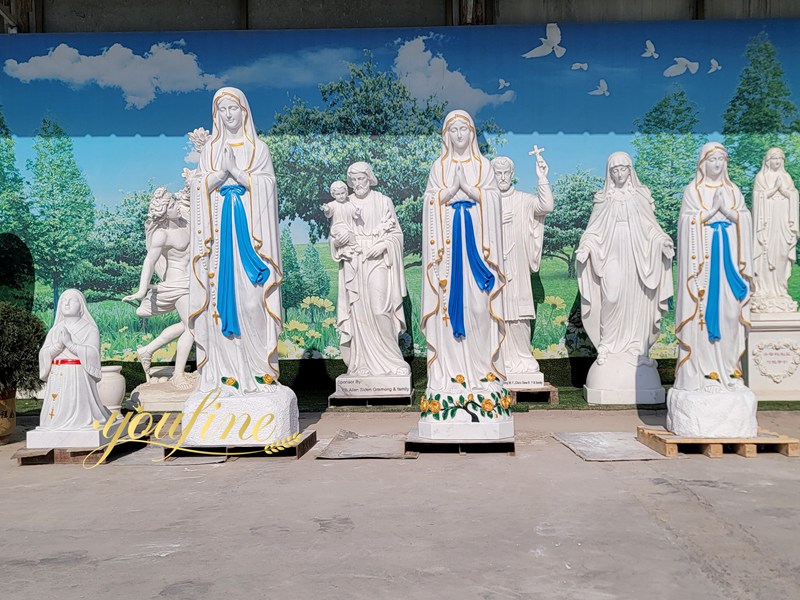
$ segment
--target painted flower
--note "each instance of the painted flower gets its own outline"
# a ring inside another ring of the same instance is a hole
[[[719,374],[716,372],[712,372],[707,375],[706,374],[706,378],[711,379],[715,381],[719,381]]]
[[[142,335],[142,340],[144,341],[148,341],[153,339],[153,334],[151,333],[144,333],[146,334]]]
[[[492,400],[488,398],[487,398],[482,401],[481,407],[486,413],[490,412],[495,409],[494,408],[495,406]]]
[[[321,308],[327,312],[332,312],[335,308],[333,303],[332,301],[328,299],[324,299],[321,304]]]
[[[124,326],[118,330],[120,331],[118,332],[122,333],[128,330],[128,326]]]
[[[565,324],[568,320],[566,316],[564,315],[559,315],[555,317],[553,321],[555,325],[559,326]]]
[[[493,372],[489,372],[486,376],[486,380],[490,382],[494,382],[496,380],[496,376]]]
[[[303,337],[299,336],[294,336],[293,335],[292,340],[295,344],[299,346],[303,346],[305,345],[305,341]]]
[[[511,400],[510,396],[503,396],[499,401],[499,403],[502,408],[507,410],[511,404]]]
[[[469,401],[473,401],[474,399],[474,394],[470,393],[469,393],[467,397],[468,402]]]
[[[284,329],[290,331],[307,331],[309,326],[296,320],[292,320],[284,325]]]
[[[331,327],[335,326],[336,322],[336,318],[334,317],[325,318],[322,322],[323,327]]]
[[[461,374],[459,374],[455,376],[455,381],[460,384],[463,384],[465,381],[465,377]]]
[[[565,301],[561,298],[557,296],[546,296],[544,302],[554,308],[561,309],[565,309],[566,305]]]
[[[730,375],[734,378],[736,378],[741,379],[743,376],[742,372],[738,369],[737,369],[733,371],[734,372]]]
[[[428,409],[431,413],[436,414],[440,413],[441,406],[439,401],[435,400],[430,400],[428,403]]]
[[[257,383],[261,384],[272,385],[275,381],[273,376],[268,374],[258,377],[257,375],[256,379]]]
[[[424,397],[426,396],[421,396],[420,399],[420,411],[423,412],[427,412],[429,407],[428,400]]]
[[[311,329],[307,331],[306,336],[313,339],[318,339],[322,337],[322,336],[323,335],[315,330]]]

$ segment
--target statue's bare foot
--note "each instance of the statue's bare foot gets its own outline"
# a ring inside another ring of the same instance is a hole
[[[147,351],[145,347],[138,347],[137,352],[138,356],[146,377],[146,379],[149,383],[150,377],[150,373],[152,354]]]
[[[187,390],[191,389],[194,385],[193,379],[187,376],[185,372],[174,374],[171,380],[173,387],[179,390]]]

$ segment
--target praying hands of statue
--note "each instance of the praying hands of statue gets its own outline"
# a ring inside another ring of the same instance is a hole
[[[722,209],[724,202],[724,196],[722,193],[721,188],[718,188],[715,192],[712,199],[712,205],[710,210],[706,214],[703,220],[703,223],[706,224]]]
[[[464,192],[469,198],[476,202],[481,198],[477,187],[470,185],[467,181],[465,172],[461,163],[458,163],[456,168],[457,180],[460,190]]]
[[[63,328],[59,335],[59,344],[62,348],[66,348],[75,354],[76,350],[75,344],[73,342],[71,335],[67,329]]]

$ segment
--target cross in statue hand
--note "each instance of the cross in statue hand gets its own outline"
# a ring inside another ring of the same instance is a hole
[[[540,148],[536,145],[534,145],[533,148],[528,154],[534,156],[538,159],[541,153],[544,152],[544,148]]]

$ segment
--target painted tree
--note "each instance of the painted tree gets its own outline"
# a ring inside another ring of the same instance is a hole
[[[724,114],[723,132],[730,159],[730,174],[735,183],[741,187],[746,199],[750,199],[753,179],[762,162],[764,154],[771,146],[779,146],[791,130],[798,116],[798,110],[792,99],[777,52],[767,33],[762,31],[751,39],[745,51],[747,62],[740,76],[738,86]],[[787,154],[787,170],[798,172],[797,159]]]
[[[330,291],[330,281],[321,261],[319,253],[314,244],[308,244],[305,248],[300,266],[301,277],[302,276],[304,296],[317,296],[321,298],[326,298]]]
[[[675,85],[644,116],[634,121],[637,131],[632,142],[635,149],[635,167],[639,178],[651,191],[656,204],[656,216],[664,230],[676,241],[678,217],[684,188],[695,174],[698,150],[705,141],[705,137],[692,132],[698,123],[696,104],[690,101],[684,90]]]
[[[0,109],[0,231],[16,233],[25,239],[30,226],[30,208],[24,194],[24,181],[16,166],[15,141]]]
[[[281,286],[282,305],[284,309],[298,306],[304,297],[303,277],[301,271],[295,247],[293,243],[290,228],[284,227],[281,232],[280,244],[283,274],[283,280]]]
[[[592,210],[594,194],[599,190],[603,183],[603,179],[592,175],[590,170],[579,170],[559,177],[553,185],[554,201],[554,212],[546,218],[545,225],[543,255],[560,259],[566,263],[568,278],[576,278],[575,254],[580,238],[586,227]]]
[[[371,164],[378,180],[377,189],[393,199],[405,237],[406,252],[420,252],[420,236],[415,229],[421,218],[421,200],[431,165],[441,150],[441,128],[446,105],[432,98],[422,101],[415,99],[392,71],[380,71],[368,51],[363,64],[350,64],[348,76],[337,81],[320,85],[322,108],[310,106],[298,97],[278,115],[266,139],[272,153],[278,181],[289,182],[280,188],[281,218],[298,218],[309,224],[311,243],[327,235],[329,224],[320,207],[330,199],[327,191],[334,180],[345,180],[347,167],[355,161],[366,161]],[[488,151],[485,133],[497,133],[500,129],[493,123],[486,123],[479,130],[479,138]]]
[[[95,218],[94,197],[75,159],[72,141],[55,121],[45,118],[34,142],[34,158],[28,161],[27,166],[32,175],[30,198],[34,221],[30,243],[39,276],[51,280],[56,306],[62,282],[86,255]]]
[[[152,184],[150,189],[134,192],[125,196],[120,204],[112,209],[103,209],[96,212],[96,224],[90,236],[86,255],[76,268],[68,274],[64,284],[81,286],[89,300],[118,299],[122,296],[133,292],[138,285],[141,270],[146,251],[144,224],[146,219],[153,190]]]

